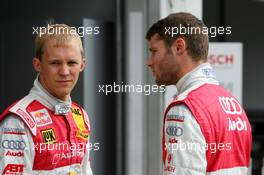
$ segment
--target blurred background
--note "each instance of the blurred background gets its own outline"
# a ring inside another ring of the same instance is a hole
[[[232,89],[233,85],[238,87],[239,97],[247,113],[253,128],[252,175],[262,175],[264,151],[264,132],[262,128],[264,121],[263,89],[264,61],[263,56],[264,24],[261,20],[264,14],[264,1],[260,0],[127,0],[103,0],[53,1],[49,0],[43,1],[24,0],[20,1],[4,0],[0,6],[0,112],[2,113],[4,109],[27,94],[32,86],[36,75],[33,69],[31,61],[34,56],[34,28],[44,26],[48,23],[65,23],[71,26],[80,27],[99,27],[99,34],[90,34],[84,35],[83,40],[87,62],[87,66],[81,77],[72,95],[73,100],[84,106],[90,117],[92,125],[92,134],[91,139],[93,143],[99,143],[100,150],[91,152],[91,158],[94,175],[159,175],[161,171],[161,134],[163,111],[166,105],[171,99],[170,95],[176,92],[172,89],[166,91],[167,95],[160,93],[152,93],[148,95],[141,93],[126,93],[122,92],[105,94],[99,91],[99,85],[115,84],[144,85],[151,85],[156,84],[145,63],[148,57],[148,47],[145,38],[146,31],[154,22],[172,12],[181,11],[189,11],[204,21],[207,26],[232,26],[232,35],[221,35],[210,38],[210,42],[225,43],[237,43],[240,61],[239,70],[227,86]],[[223,45],[223,53],[227,46]]]

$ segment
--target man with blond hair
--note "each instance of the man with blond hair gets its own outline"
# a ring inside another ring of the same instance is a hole
[[[53,24],[41,29],[35,40],[35,58],[33,58],[33,67],[38,73],[33,86],[28,95],[16,102],[6,109],[0,117],[0,174],[71,174],[92,175],[89,158],[89,142],[90,128],[89,119],[84,109],[77,104],[71,101],[70,94],[77,82],[80,72],[82,72],[85,66],[85,62],[82,42],[78,34],[73,28],[63,24]]]

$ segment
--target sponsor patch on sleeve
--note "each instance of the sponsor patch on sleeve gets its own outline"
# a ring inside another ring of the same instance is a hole
[[[171,121],[180,122],[184,122],[185,116],[177,114],[167,114],[166,117],[166,121]]]
[[[3,174],[22,174],[24,169],[24,165],[22,164],[8,164],[4,169]]]
[[[2,128],[3,135],[4,134],[19,135],[25,135],[26,134],[26,130],[25,129],[17,128],[13,128],[6,127]]]

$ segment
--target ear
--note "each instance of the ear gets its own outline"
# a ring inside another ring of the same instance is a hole
[[[32,61],[33,66],[34,68],[37,72],[41,72],[41,62],[39,58],[34,57]]]
[[[86,59],[84,57],[81,62],[80,72],[82,72],[84,70],[86,63]]]
[[[178,55],[182,55],[186,50],[187,49],[187,45],[185,41],[182,37],[180,37],[176,39],[173,43],[171,47],[173,53]]]

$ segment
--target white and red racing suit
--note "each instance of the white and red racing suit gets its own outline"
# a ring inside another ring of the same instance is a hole
[[[245,175],[248,173],[248,168],[250,160],[250,156],[252,141],[251,127],[247,117],[243,109],[235,97],[230,94],[222,87],[218,84],[213,75],[213,70],[209,63],[204,63],[181,78],[177,84],[178,94],[173,101],[167,108],[164,115],[163,132],[162,144],[163,150],[163,174],[166,175]]]
[[[91,147],[89,142],[90,126],[87,114],[81,107],[70,100],[66,102],[61,101],[51,95],[42,87],[37,78],[34,82],[34,85],[29,94],[22,99],[10,106],[0,117],[0,174],[47,175],[47,174],[56,175],[69,174],[84,175],[92,175],[89,158],[89,150]]]

